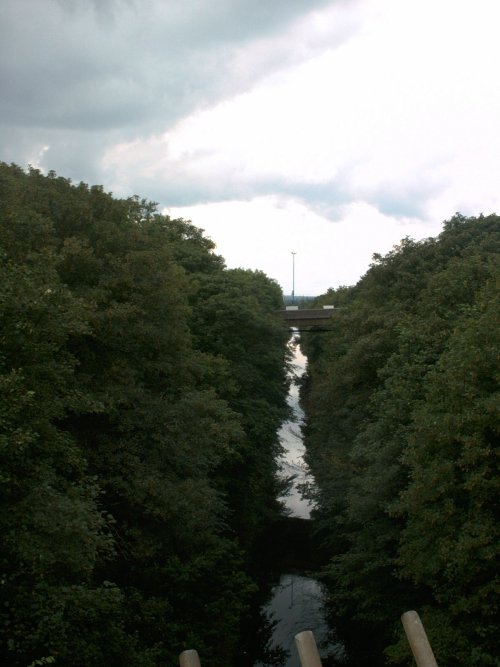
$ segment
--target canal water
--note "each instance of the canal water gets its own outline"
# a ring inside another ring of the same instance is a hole
[[[307,360],[301,351],[299,343],[298,334],[295,334],[289,344],[293,351],[292,381],[287,400],[292,412],[292,418],[282,424],[279,435],[284,451],[280,460],[281,474],[285,477],[295,476],[292,488],[287,496],[281,499],[290,515],[309,520],[312,507],[308,500],[304,499],[300,491],[300,485],[308,480],[308,473],[303,457],[305,452],[301,433],[301,427],[304,416],[299,400],[299,382],[306,369]]]
[[[272,662],[256,662],[253,667],[266,667],[271,664],[282,667],[299,667],[300,663],[294,640],[295,635],[304,630],[313,631],[322,659],[329,658],[334,661],[328,664],[344,664],[345,651],[341,643],[333,643],[328,639],[329,631],[323,607],[325,592],[320,582],[309,576],[305,568],[300,566],[279,574],[279,580],[272,589],[270,598],[261,611],[267,625],[273,628],[269,639],[266,654],[274,656]],[[301,424],[304,415],[299,404],[299,379],[305,371],[307,361],[301,351],[298,342],[298,334],[294,334],[290,343],[294,351],[293,370],[293,380],[288,399],[293,415],[291,419],[283,424],[279,434],[284,450],[280,463],[281,473],[285,478],[294,477],[292,488],[287,496],[281,499],[286,507],[287,515],[297,523],[308,525],[312,508],[308,500],[303,498],[299,486],[309,480],[309,474],[303,458],[304,450],[301,434]],[[293,562],[293,555],[289,562]]]

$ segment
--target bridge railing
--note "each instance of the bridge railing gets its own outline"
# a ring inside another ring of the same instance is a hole
[[[418,667],[438,667],[423,625],[417,612],[415,611],[407,611],[400,617],[417,666]],[[322,663],[312,631],[304,631],[297,634],[294,639],[300,659],[301,667],[322,667]],[[200,659],[196,650],[186,650],[181,653],[179,657],[180,667],[201,667]]]
[[[417,667],[438,667],[430,644],[420,617],[416,611],[407,611],[400,617],[411,649],[414,656]]]
[[[295,641],[299,655],[300,660],[302,667],[322,667],[321,661],[313,633],[310,631],[303,631],[295,636]],[[179,657],[180,667],[201,667],[199,656],[196,650],[186,650],[181,653]]]

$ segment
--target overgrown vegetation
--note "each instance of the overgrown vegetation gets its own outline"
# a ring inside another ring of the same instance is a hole
[[[335,615],[367,623],[387,637],[386,660],[392,664],[413,664],[399,622],[401,612],[416,608],[422,616],[440,665],[498,665],[499,535],[498,508],[498,453],[500,420],[499,367],[500,258],[500,218],[495,215],[467,218],[457,215],[446,223],[440,237],[416,243],[408,238],[385,257],[375,255],[373,265],[356,286],[328,292],[318,303],[333,303],[337,306],[329,334],[303,336],[302,346],[309,359],[309,374],[301,391],[306,412],[305,442],[308,462],[318,484],[309,490],[318,506],[315,520],[332,558],[323,575],[330,585],[330,599]],[[392,640],[387,634],[387,628],[395,628]]]
[[[45,664],[80,667],[171,665],[183,648],[196,647],[208,667],[235,663],[241,624],[254,588],[247,562],[262,528],[277,518],[281,490],[276,468],[278,426],[287,414],[287,334],[275,314],[283,302],[280,287],[261,273],[226,269],[211,241],[190,223],[160,215],[154,205],[137,198],[117,199],[98,188],[0,163],[0,626],[0,654],[3,664],[15,667]],[[498,665],[498,517],[500,217],[465,218],[457,215],[445,224],[441,236],[418,243],[407,239],[385,257],[379,256],[356,286],[327,292],[318,302],[337,306],[329,333],[302,335],[302,346],[310,361],[302,389],[307,460],[317,483],[307,491],[317,504],[314,523],[331,560],[323,572],[335,616],[369,625],[385,638],[387,664],[413,664],[397,618],[412,607],[421,613],[440,665]]]
[[[283,301],[278,285],[259,272],[226,269],[210,240],[189,223],[158,214],[154,205],[136,198],[117,200],[97,186],[75,185],[56,175],[0,164],[0,483],[1,660],[4,665],[54,664],[78,667],[173,665],[180,650],[196,647],[207,666],[231,664],[237,647],[239,625],[254,584],[246,573],[247,552],[265,520],[278,512],[279,481],[276,474],[277,430],[286,413],[286,332],[274,314]]]

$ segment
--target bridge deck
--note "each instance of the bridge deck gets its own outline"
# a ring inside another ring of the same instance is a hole
[[[334,309],[298,309],[294,310],[291,309],[287,310],[281,310],[279,313],[283,320],[291,327],[318,326],[324,326],[329,324],[334,312]]]

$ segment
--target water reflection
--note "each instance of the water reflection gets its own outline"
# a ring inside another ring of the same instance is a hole
[[[329,629],[323,614],[323,604],[324,592],[320,583],[311,578],[295,574],[283,574],[278,585],[272,589],[272,598],[265,611],[269,618],[275,622],[272,638],[269,646],[271,654],[275,655],[277,650],[281,651],[282,659],[278,664],[284,667],[297,667],[300,663],[294,640],[296,634],[306,629],[312,629],[322,657],[333,656],[343,659],[344,652],[342,646],[330,644],[328,640]],[[264,667],[265,663],[258,662],[255,667]]]
[[[299,387],[298,382],[306,370],[307,358],[302,354],[299,343],[298,334],[294,334],[290,342],[290,346],[294,351],[292,374],[296,381],[292,382],[287,400],[292,410],[292,419],[284,422],[281,427],[279,435],[284,451],[280,461],[281,474],[287,478],[294,477],[294,481],[291,489],[287,496],[281,499],[290,515],[306,519],[310,518],[312,507],[308,500],[302,498],[299,487],[308,477],[308,472],[303,457],[305,451],[300,430],[304,415],[299,403]]]
[[[294,635],[304,630],[312,630],[322,656],[334,656],[341,663],[345,654],[341,644],[328,644],[328,626],[325,620],[323,607],[324,591],[319,582],[300,571],[281,574],[278,584],[273,587],[270,600],[262,610],[265,625],[274,624],[272,635],[267,647],[266,654],[269,658],[268,662],[256,662],[255,667],[279,666],[284,667],[298,667],[299,660],[294,641]],[[299,403],[299,387],[297,382],[305,371],[307,360],[301,352],[298,342],[298,334],[294,334],[290,344],[294,350],[293,373],[296,379],[291,386],[288,400],[293,412],[293,418],[282,425],[279,433],[284,451],[280,461],[281,473],[286,477],[294,476],[293,485],[288,495],[281,499],[288,512],[289,516],[304,519],[310,519],[311,506],[308,500],[302,498],[298,486],[308,479],[309,474],[303,459],[304,451],[300,428],[304,415]]]

